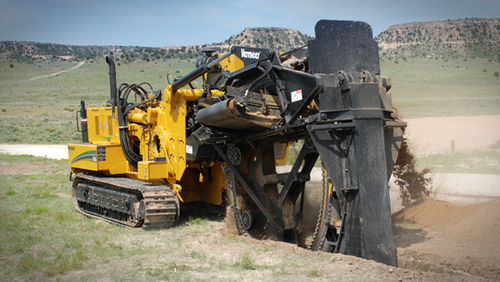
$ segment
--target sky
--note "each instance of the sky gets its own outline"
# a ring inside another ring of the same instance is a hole
[[[238,1],[222,0],[203,1],[199,0],[172,1],[166,0],[39,0],[0,0],[0,41],[9,40],[44,42],[77,45],[114,45],[159,47],[204,44],[224,41],[232,35],[239,33],[246,27],[283,27],[297,29],[301,32],[313,36],[315,23],[321,19],[350,20],[365,21],[371,25],[375,36],[387,29],[390,25],[402,23],[470,18],[500,18],[500,0],[341,0],[242,0]]]

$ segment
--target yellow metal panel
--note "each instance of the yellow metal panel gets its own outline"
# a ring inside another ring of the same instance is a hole
[[[162,179],[167,178],[167,172],[168,172],[166,163],[164,162],[142,161],[138,163],[138,178],[142,180]]]
[[[288,156],[289,151],[290,143],[276,143],[274,144],[275,164],[278,166],[283,166],[287,164]]]
[[[207,168],[211,177],[202,177],[199,169],[195,167],[191,167],[185,170],[183,177],[180,182],[182,189],[180,194],[185,203],[194,202],[203,202],[215,205],[220,205],[223,203],[222,194],[226,186],[224,175],[220,161]]]
[[[205,181],[206,185],[201,192],[201,197],[204,202],[216,205],[220,205],[223,203],[222,194],[226,187],[225,176],[222,169],[222,163],[217,162],[210,168],[212,169],[211,176],[211,182]]]
[[[229,57],[223,60],[219,63],[222,67],[225,70],[229,70],[227,71],[233,72],[240,69],[244,67],[244,62],[234,54],[231,54]],[[223,55],[221,54],[220,54],[218,55]]]
[[[125,157],[121,148],[120,144],[113,144],[111,145],[99,145],[100,148],[104,148],[105,152],[105,158],[98,159],[98,167],[99,171],[106,171],[110,174],[123,174],[127,171],[128,163]]]
[[[125,158],[119,144],[108,145],[86,144],[69,144],[68,149],[69,155],[68,160],[71,168],[81,169],[93,171],[99,171],[106,172],[110,174],[123,174],[127,172],[128,167],[128,163]]]
[[[98,171],[97,158],[97,146],[89,144],[68,144],[68,160],[70,168],[77,168],[94,171]]]
[[[114,119],[112,116],[112,106],[104,106],[100,107],[91,105],[87,110],[87,118],[88,126],[89,142],[93,144],[116,144],[120,142],[119,138],[118,121],[116,117]]]

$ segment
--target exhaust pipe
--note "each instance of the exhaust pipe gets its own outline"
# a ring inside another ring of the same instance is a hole
[[[117,89],[116,86],[116,69],[114,61],[112,56],[106,56],[106,61],[109,66],[109,70],[110,88],[110,100],[106,102],[114,105],[114,102]]]
[[[87,115],[86,108],[84,100],[81,100],[80,117],[80,121],[82,137],[82,142],[84,143],[89,143],[88,134]]]

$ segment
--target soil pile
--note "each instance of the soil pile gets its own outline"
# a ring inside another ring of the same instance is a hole
[[[393,219],[394,225],[395,242],[398,249],[399,266],[405,268],[416,269],[424,271],[445,272],[464,272],[490,279],[500,280],[500,196],[491,201],[486,203],[464,206],[458,206],[444,202],[430,200],[403,210],[395,214]]]

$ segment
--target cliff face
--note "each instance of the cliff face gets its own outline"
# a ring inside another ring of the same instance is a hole
[[[421,56],[428,57],[453,55],[490,56],[495,56],[500,55],[500,19],[464,19],[460,20],[455,20],[431,22],[400,24],[391,26],[388,30],[384,31],[375,38],[379,45],[380,53],[384,56]]]

